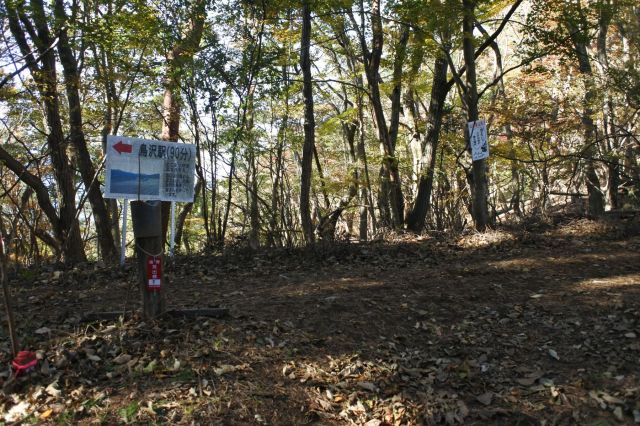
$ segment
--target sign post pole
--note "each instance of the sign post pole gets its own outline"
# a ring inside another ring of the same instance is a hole
[[[122,267],[125,263],[126,253],[126,245],[127,227],[128,205],[128,200],[123,198],[122,213],[121,241],[120,260],[120,264]]]
[[[175,237],[175,203],[173,200],[171,203],[170,217],[171,223],[170,245],[170,257],[174,257]]]
[[[194,185],[196,145],[119,136],[107,136],[107,156],[105,170],[105,198],[124,199],[122,244],[121,257],[125,252],[126,234],[127,200],[131,200],[131,216],[135,240],[136,256],[138,260],[139,283],[143,304],[143,315],[145,319],[154,319],[165,311],[165,293],[166,281],[162,273],[163,256],[165,243],[162,222],[162,202],[172,201],[171,218],[171,254],[173,255],[175,240],[175,201],[192,202],[194,198]]]
[[[136,250],[138,262],[139,286],[142,299],[143,315],[145,319],[153,319],[165,312],[165,280],[162,274],[163,250],[161,211],[161,201],[131,201],[133,227],[135,238]]]

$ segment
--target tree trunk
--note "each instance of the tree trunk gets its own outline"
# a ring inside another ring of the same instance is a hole
[[[359,215],[359,241],[366,241],[368,238],[368,212],[371,219],[372,229],[375,231],[377,224],[371,192],[371,186],[369,176],[368,165],[366,155],[364,120],[362,96],[358,93],[358,118],[359,138],[357,146],[357,156],[359,168],[362,174],[360,181],[360,189],[359,200],[361,205]]]
[[[571,22],[567,21],[567,27],[570,31],[573,42],[575,52],[577,56],[580,74],[584,77],[585,90],[583,98],[583,110],[581,117],[584,130],[584,148],[582,153],[585,158],[585,174],[588,197],[588,214],[595,217],[601,216],[604,212],[604,197],[601,188],[595,165],[596,164],[595,157],[597,153],[597,145],[594,121],[593,118],[594,113],[592,106],[596,98],[592,69],[586,45],[582,39],[577,28]]]
[[[181,103],[181,99],[179,85],[179,62],[174,47],[174,51],[170,53],[167,59],[167,69],[164,81],[163,110],[163,118],[161,139],[165,141],[177,142],[179,138],[179,132]],[[162,240],[164,244],[167,240],[167,236],[170,218],[171,206],[171,202],[162,201]]]
[[[478,103],[478,97],[476,77],[476,71],[474,39],[473,34],[475,18],[475,12],[476,0],[463,0],[463,51],[466,70],[466,86],[465,91],[468,116],[468,121],[473,122],[479,120]],[[488,205],[487,201],[488,189],[486,167],[486,159],[473,161],[472,170],[472,214],[476,230],[482,232],[485,230],[488,224]],[[468,146],[470,146],[470,135],[465,124],[465,132]]]
[[[361,27],[358,31],[368,88],[368,93],[372,106],[374,119],[377,129],[383,157],[380,174],[381,184],[378,202],[380,210],[380,221],[388,226],[400,228],[404,222],[404,200],[397,160],[395,156],[395,147],[390,135],[390,131],[385,118],[379,86],[380,81],[379,70],[383,46],[383,30],[380,12],[380,0],[371,0],[371,23],[372,43],[370,52],[365,38],[364,19],[364,5],[360,0],[361,18]],[[401,38],[397,47],[397,54],[394,63],[405,56],[406,41]],[[350,15],[353,25],[357,27],[354,16]],[[401,75],[401,65],[395,72]],[[390,210],[390,217],[385,213]]]
[[[315,140],[315,124],[311,69],[310,50],[311,24],[311,19],[310,0],[303,0],[302,19],[301,50],[300,61],[303,78],[304,116],[304,140],[302,156],[300,186],[300,212],[302,228],[306,244],[312,244],[314,240],[313,224],[311,219],[310,202],[312,167],[313,156]]]
[[[252,145],[257,142],[252,139],[249,155],[249,171],[248,194],[250,198],[249,209],[250,222],[249,241],[249,247],[253,250],[259,249],[260,245],[260,227],[261,223],[260,218],[260,212],[258,202],[258,177],[256,156],[255,147]]]
[[[194,192],[194,202],[200,194],[201,198],[201,211],[206,237],[205,248],[211,245],[211,232],[208,211],[208,200],[206,192],[206,179],[202,157],[202,146],[200,128],[199,126],[200,122],[198,114],[198,110],[195,97],[195,83],[192,78],[190,85],[190,89],[188,92],[188,101],[191,111],[191,121],[193,129],[194,140],[196,148],[196,165],[197,183]],[[193,203],[187,203],[184,207],[183,211],[187,209],[188,205],[191,204],[189,211],[193,208]],[[176,238],[176,245],[178,240]]]
[[[616,118],[614,98],[607,90],[603,96],[602,108],[603,120],[602,126],[605,141],[602,145],[606,147],[610,161],[607,165],[608,177],[608,198],[609,204],[612,209],[618,209],[620,206],[618,194],[620,182],[620,172],[619,151],[621,147],[619,142],[618,131],[616,128]],[[600,72],[600,77],[608,84],[609,62],[607,42],[608,38],[608,32],[612,17],[612,13],[611,4],[604,4],[599,17],[599,28],[597,40],[598,61]]]
[[[282,236],[281,231],[285,220],[284,215],[279,215],[279,212],[284,201],[281,196],[282,190],[282,177],[284,166],[284,150],[289,119],[289,94],[288,65],[282,66],[282,75],[285,86],[284,90],[285,98],[285,106],[281,124],[278,131],[275,150],[275,157],[272,162],[274,167],[273,170],[271,194],[271,209],[269,223],[268,246],[282,245]],[[281,220],[281,226],[278,226],[278,216]]]
[[[424,228],[426,219],[431,207],[431,195],[433,187],[436,158],[443,115],[444,105],[448,91],[447,86],[447,73],[448,65],[446,59],[438,56],[435,61],[430,103],[428,114],[428,123],[429,127],[423,141],[421,141],[421,156],[420,160],[417,194],[413,207],[407,216],[407,228],[418,234]],[[410,111],[418,128],[417,112],[411,104]],[[418,136],[421,140],[423,132],[419,131]]]
[[[117,134],[118,128],[117,112],[118,110],[118,95],[114,80],[111,77],[114,73],[111,62],[107,60],[107,53],[103,50],[98,51],[98,47],[94,44],[93,49],[96,77],[104,83],[104,121],[101,133],[102,141],[102,151],[105,156],[107,152],[107,139],[110,134]],[[117,244],[121,241],[118,201],[117,199],[108,199],[106,200],[113,240],[119,253],[121,247]],[[108,9],[110,13],[111,3],[109,3]],[[98,15],[97,9],[94,13]]]
[[[32,76],[37,85],[45,111],[46,122],[49,129],[47,136],[47,143],[60,196],[58,221],[52,223],[56,236],[59,240],[65,262],[73,264],[86,260],[83,243],[78,221],[76,215],[74,178],[67,152],[67,145],[62,128],[57,83],[56,60],[53,50],[49,49],[53,42],[49,29],[43,4],[41,0],[33,0],[30,5],[32,23],[24,10],[17,10],[13,2],[5,1],[10,30],[28,64]],[[34,60],[33,50],[27,40],[23,25],[29,25],[30,35],[41,56],[40,65]],[[32,186],[38,195],[39,202],[44,200],[36,188]]]
[[[117,252],[111,229],[108,211],[97,180],[96,171],[88,150],[83,129],[81,100],[79,94],[79,87],[80,77],[76,60],[71,49],[66,29],[67,18],[62,0],[55,0],[55,12],[59,36],[58,50],[65,80],[65,86],[68,103],[68,110],[70,129],[70,140],[76,151],[77,157],[77,163],[92,209],[99,244],[103,259],[107,262],[115,262],[118,258]]]
[[[190,202],[191,203],[186,203],[177,218],[176,223],[176,231],[174,239],[175,248],[179,248],[182,241],[184,230],[184,226],[187,218],[193,209],[194,203]],[[204,180],[199,179],[196,185],[194,192],[196,200],[203,186]]]
[[[355,137],[358,127],[358,121],[354,120],[350,122],[342,124],[343,132],[344,136],[347,141],[348,149],[348,157],[349,161],[347,167],[349,170],[348,193],[342,197],[337,208],[332,212],[326,214],[322,219],[318,226],[318,232],[321,238],[326,241],[334,241],[337,222],[344,211],[349,205],[353,199],[358,193],[358,170],[356,167],[357,162],[356,158]],[[345,109],[350,106],[345,93]]]
[[[164,80],[163,113],[162,140],[178,142],[179,137],[180,116],[181,106],[180,86],[184,71],[183,67],[190,62],[197,51],[203,34],[207,2],[203,0],[196,0],[189,11],[189,28],[184,37],[175,44],[167,56],[167,62]],[[171,202],[162,202],[162,217],[163,241],[166,241],[170,212]]]
[[[404,221],[404,201],[397,159],[395,155],[395,150],[385,118],[379,86],[379,69],[383,47],[383,31],[380,10],[380,0],[371,0],[372,40],[371,52],[369,56],[370,60],[365,62],[367,81],[380,141],[383,149],[383,170],[382,174],[383,182],[388,183],[388,190],[380,189],[388,193],[389,203],[391,210],[391,225],[396,228],[400,228]],[[404,51],[405,46],[401,46],[400,52]],[[401,52],[400,56],[404,56]]]

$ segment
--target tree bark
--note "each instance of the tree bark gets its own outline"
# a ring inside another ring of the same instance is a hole
[[[616,126],[616,113],[614,97],[609,91],[606,91],[603,96],[602,108],[603,120],[602,126],[605,140],[602,145],[606,147],[610,161],[607,165],[608,177],[608,199],[611,209],[616,209],[620,208],[620,202],[618,194],[619,186],[621,182],[620,177],[620,163],[618,155],[621,147]],[[600,77],[608,84],[609,61],[607,41],[609,28],[613,15],[612,5],[607,1],[603,6],[598,20],[599,28],[597,42],[598,61],[600,72]]]
[[[476,75],[474,38],[473,34],[475,18],[475,12],[476,0],[463,0],[463,51],[466,68],[466,85],[465,89],[466,101],[469,122],[473,122],[479,120],[478,103],[478,97]],[[486,167],[486,159],[473,161],[472,170],[472,213],[476,230],[482,232],[485,230],[488,224],[488,205],[487,201],[488,189]],[[467,145],[470,146],[470,135],[465,124],[465,130]]]
[[[371,219],[371,223],[374,233],[377,225],[374,206],[371,194],[371,189],[366,152],[365,139],[364,106],[363,94],[364,90],[362,75],[358,58],[355,53],[351,40],[348,36],[344,21],[338,21],[333,23],[333,31],[340,46],[344,49],[347,60],[348,71],[352,76],[353,85],[355,88],[356,106],[358,115],[354,122],[358,135],[358,141],[355,148],[356,154],[356,169],[359,204],[360,202],[358,232],[360,241],[366,241],[368,237],[369,223],[369,216]],[[349,14],[353,25],[356,26],[355,20],[352,14]],[[339,67],[337,58],[336,62]],[[366,46],[365,42],[362,46]]]
[[[78,221],[76,215],[74,178],[67,152],[67,143],[62,129],[59,100],[57,89],[56,59],[54,53],[50,48],[53,44],[54,40],[51,36],[42,0],[32,0],[29,8],[31,16],[27,15],[25,10],[16,8],[15,2],[4,0],[11,32],[29,66],[29,70],[37,85],[45,111],[45,116],[48,129],[47,142],[54,173],[60,195],[56,237],[59,239],[64,261],[71,264],[81,262],[86,260],[83,243]],[[26,36],[25,31],[29,32],[29,37],[35,45],[41,56],[39,63],[36,62]],[[39,202],[45,198],[39,195]],[[37,194],[39,190],[32,186]]]
[[[351,122],[342,124],[343,132],[344,136],[347,141],[348,149],[348,157],[349,161],[347,165],[349,172],[348,191],[346,195],[342,197],[337,208],[324,216],[318,226],[318,232],[321,238],[326,241],[335,241],[335,233],[338,221],[344,211],[349,205],[353,199],[358,193],[358,173],[356,155],[355,138],[358,126],[358,120],[352,120]],[[345,94],[345,110],[349,104]]]
[[[275,152],[275,157],[272,162],[273,166],[271,196],[271,207],[269,223],[268,242],[268,246],[282,246],[282,236],[281,231],[285,222],[285,218],[283,214],[279,215],[279,211],[283,208],[284,199],[280,195],[282,192],[282,177],[284,166],[284,148],[286,140],[288,121],[289,123],[289,93],[288,64],[282,67],[282,76],[285,87],[284,88],[285,100],[284,115],[277,134]],[[280,215],[281,226],[278,226],[278,218]]]
[[[372,36],[371,51],[367,45],[364,30],[364,10],[362,2],[360,2],[361,14],[361,26],[358,30],[368,88],[369,97],[372,105],[373,113],[383,156],[382,164],[380,173],[381,185],[378,202],[380,209],[380,221],[389,226],[400,228],[404,222],[404,198],[395,150],[385,116],[379,86],[380,79],[379,70],[383,46],[383,30],[380,9],[380,0],[371,0],[371,28]],[[395,62],[405,55],[406,41],[401,38],[397,47]],[[353,25],[357,26],[354,16],[350,15]],[[401,66],[396,68],[397,73],[401,75]],[[390,209],[390,218],[384,213]],[[399,78],[396,84],[400,85]],[[400,60],[400,64],[404,61]]]
[[[392,227],[400,228],[404,222],[404,201],[397,159],[395,155],[395,142],[392,138],[390,130],[386,122],[379,86],[379,70],[383,46],[383,30],[380,12],[380,0],[372,0],[371,6],[372,34],[372,43],[366,74],[373,110],[384,155],[383,162],[383,182],[388,180],[388,195],[391,212]],[[396,71],[401,77],[401,63],[406,51],[406,41],[409,33],[405,33],[406,37],[398,43],[395,63],[400,62],[399,71],[396,65]],[[400,84],[398,80],[394,89],[397,93],[395,113],[399,114]],[[397,137],[397,128],[392,129]]]
[[[426,135],[421,143],[421,153],[417,193],[413,207],[407,216],[407,228],[416,233],[422,232],[426,219],[431,207],[431,194],[433,189],[434,175],[436,163],[436,157],[444,109],[444,105],[448,91],[447,84],[447,75],[448,65],[446,59],[440,56],[435,61],[432,87],[428,115],[428,129]],[[413,116],[417,118],[417,111],[410,110]],[[423,132],[418,131],[418,136],[421,140]],[[414,117],[414,122],[419,122]]]
[[[96,170],[88,150],[83,129],[81,100],[79,94],[79,87],[80,77],[76,60],[71,49],[66,29],[67,19],[62,0],[56,0],[54,9],[59,37],[58,50],[63,70],[67,99],[70,130],[69,134],[70,140],[76,151],[78,162],[77,162],[94,216],[94,221],[101,253],[105,262],[115,262],[118,258],[117,252],[111,229],[109,214],[98,183],[96,179]]]
[[[310,198],[313,154],[315,141],[315,129],[314,106],[312,84],[310,52],[311,20],[310,0],[303,0],[302,21],[301,46],[300,63],[303,76],[304,118],[304,140],[302,158],[300,183],[301,187],[300,192],[300,211],[302,228],[304,237],[306,244],[312,244],[314,241],[314,235],[310,207]]]
[[[183,67],[191,60],[198,49],[203,34],[206,15],[206,0],[196,0],[189,11],[189,28],[183,38],[176,43],[167,55],[166,70],[164,80],[162,140],[177,142],[179,138],[181,103],[180,89],[183,73]],[[162,202],[162,217],[163,241],[166,241],[168,229],[171,202]]]
[[[184,232],[184,226],[187,218],[193,209],[194,203],[190,202],[185,204],[178,217],[176,221],[176,231],[174,241],[176,248],[179,248],[180,244],[181,244]],[[199,179],[196,185],[194,192],[194,196],[196,200],[199,195],[200,191],[203,186],[203,180]]]
[[[604,212],[604,197],[602,192],[599,178],[596,171],[595,162],[595,157],[597,153],[597,145],[594,121],[593,118],[594,112],[592,106],[596,98],[592,69],[586,45],[581,38],[581,34],[578,28],[571,22],[567,20],[566,25],[570,32],[573,43],[574,49],[578,59],[579,71],[583,77],[585,86],[583,100],[583,110],[581,115],[581,119],[584,131],[584,148],[582,153],[585,158],[585,178],[588,195],[588,214],[595,217],[601,216]]]

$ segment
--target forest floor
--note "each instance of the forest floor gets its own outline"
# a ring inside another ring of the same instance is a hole
[[[39,353],[38,370],[16,380],[0,399],[0,414],[7,423],[110,424],[116,423],[261,425],[337,424],[394,425],[409,424],[640,424],[640,236],[637,217],[635,223],[574,220],[551,226],[459,236],[396,237],[394,242],[345,243],[314,251],[274,250],[253,254],[241,251],[225,256],[179,257],[166,269],[170,285],[167,293],[172,307],[227,307],[230,315],[223,318],[166,319],[144,324],[138,317],[89,323],[80,320],[86,312],[137,309],[134,260],[124,270],[87,264],[70,271],[23,271],[11,281],[22,347]],[[8,339],[2,334],[0,363],[10,363]]]

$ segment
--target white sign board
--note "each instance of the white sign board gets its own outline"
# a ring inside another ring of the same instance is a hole
[[[472,157],[473,161],[481,160],[489,157],[489,149],[486,122],[483,120],[479,120],[474,122],[468,122],[468,130],[470,137],[470,142]]]
[[[107,143],[106,173],[105,184],[105,198],[111,198],[189,202],[194,202],[194,179],[196,150],[195,145],[117,136],[108,136]]]

